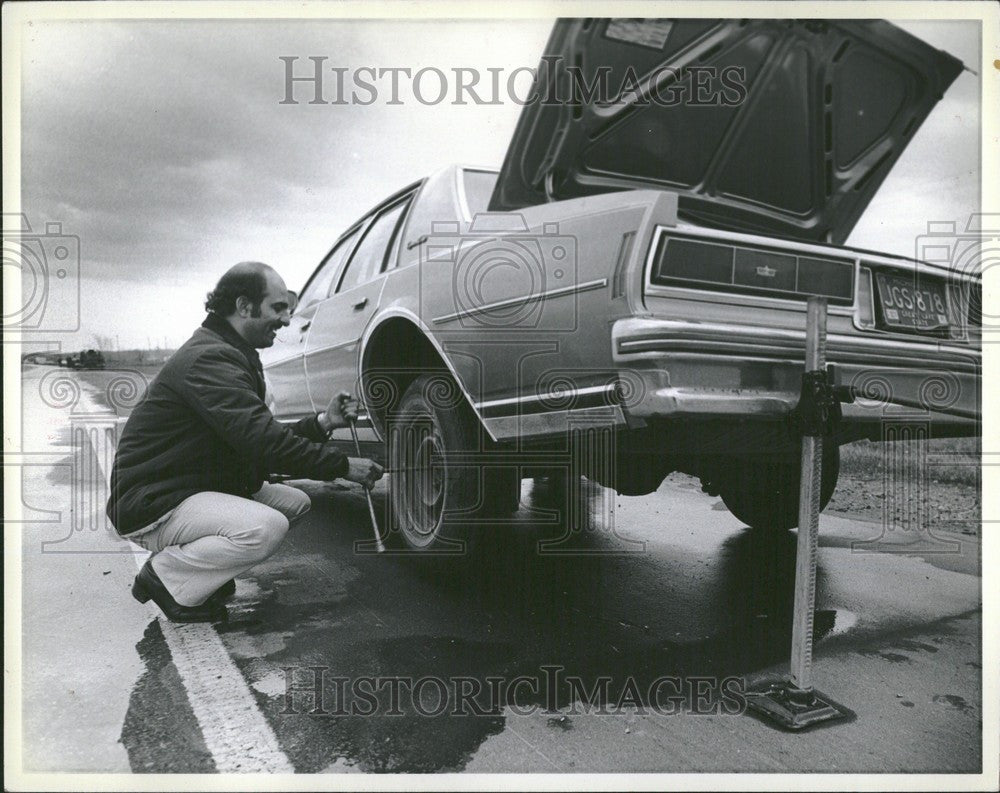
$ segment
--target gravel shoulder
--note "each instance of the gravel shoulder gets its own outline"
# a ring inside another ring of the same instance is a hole
[[[858,520],[877,523],[892,519],[905,526],[912,526],[914,522],[929,524],[938,529],[979,537],[981,522],[980,500],[981,496],[979,488],[965,484],[950,482],[930,482],[925,488],[908,490],[897,496],[881,477],[876,479],[860,476],[841,474],[836,490],[824,514],[836,514]]]
[[[981,517],[981,444],[979,437],[884,443],[859,442],[841,447],[841,470],[837,488],[825,512],[842,514],[856,519],[878,523],[891,523],[902,528],[919,529],[927,526],[972,536],[980,535]]]

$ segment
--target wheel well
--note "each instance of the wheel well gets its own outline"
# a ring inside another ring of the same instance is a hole
[[[383,437],[388,412],[398,404],[410,383],[417,377],[428,372],[449,372],[448,367],[434,346],[418,326],[408,319],[396,317],[386,321],[375,330],[365,349],[361,366],[362,378],[361,388],[363,401],[376,428]]]

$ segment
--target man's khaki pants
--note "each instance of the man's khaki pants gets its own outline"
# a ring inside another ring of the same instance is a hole
[[[287,485],[267,483],[249,499],[217,492],[203,492],[192,495],[149,527],[126,538],[153,552],[152,567],[174,599],[182,606],[200,605],[224,583],[269,557],[277,550],[292,521],[306,513],[312,505],[307,494]]]

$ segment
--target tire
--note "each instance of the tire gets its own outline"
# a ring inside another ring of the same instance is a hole
[[[786,531],[798,526],[799,493],[801,474],[800,460],[787,458],[771,459],[758,456],[749,456],[734,462],[719,481],[719,493],[727,508],[736,518],[755,530],[764,531]],[[839,447],[828,441],[824,445],[820,494],[820,510],[825,509],[835,490],[839,472]]]
[[[622,455],[617,462],[614,481],[609,484],[618,494],[626,496],[642,496],[656,492],[670,471],[669,466],[660,459],[631,455]]]
[[[655,492],[672,469],[665,458],[654,455],[632,453],[623,434],[614,433],[609,441],[608,431],[590,431],[576,432],[573,452],[577,459],[588,463],[582,472],[588,479],[625,496],[642,496]]]
[[[407,388],[389,421],[388,464],[392,471],[389,492],[394,528],[389,537],[396,546],[420,552],[442,552],[460,554],[466,551],[468,542],[473,539],[472,522],[491,512],[510,511],[515,480],[518,493],[520,484],[516,468],[506,468],[498,472],[482,468],[469,462],[455,460],[456,455],[481,451],[483,442],[480,425],[453,379],[445,372],[420,375]]]
[[[513,465],[506,466],[492,466],[484,468],[483,480],[484,494],[482,515],[487,516],[505,516],[517,512],[520,506],[521,485],[522,481],[519,466]]]

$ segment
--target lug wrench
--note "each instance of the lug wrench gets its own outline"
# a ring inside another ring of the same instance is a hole
[[[365,491],[376,545],[376,549],[378,553],[383,553],[385,548],[381,538],[370,490],[367,486],[362,485]],[[361,458],[361,453],[360,446],[355,424],[356,419],[350,417],[348,420],[357,455]]]

